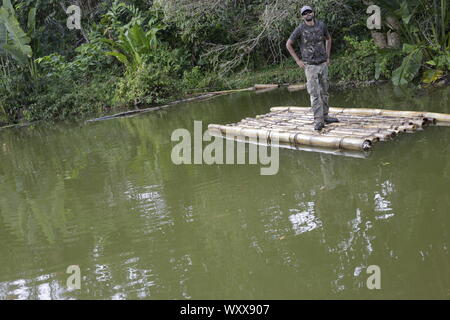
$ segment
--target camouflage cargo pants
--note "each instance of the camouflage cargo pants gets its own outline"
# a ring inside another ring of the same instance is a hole
[[[307,90],[310,96],[312,110],[314,114],[314,123],[324,122],[324,118],[328,117],[328,109],[329,111],[328,100],[329,97],[328,92],[329,87],[328,78],[328,68],[327,63],[323,63],[318,65],[305,64],[305,72],[307,80]]]

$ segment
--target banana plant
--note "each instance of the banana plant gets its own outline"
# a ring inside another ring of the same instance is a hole
[[[151,55],[152,51],[157,50],[158,42],[156,34],[161,29],[154,27],[149,30],[146,33],[141,26],[135,23],[130,29],[120,35],[117,41],[109,39],[102,39],[103,42],[109,45],[112,50],[105,53],[106,54],[115,57],[129,69],[134,70],[144,63],[147,56]]]
[[[450,36],[449,27],[450,25],[449,0],[376,0],[376,3],[381,6],[385,14],[391,14],[401,21],[399,30],[405,44],[402,51],[405,55],[400,67],[394,71],[392,80],[395,85],[405,84],[411,81],[418,73],[421,67],[435,68],[424,72],[422,82],[428,83],[433,82],[440,78],[445,72],[445,64],[441,63],[435,63],[438,57],[448,57],[450,50]],[[430,22],[428,28],[424,28],[423,23],[417,19],[424,19],[424,13]],[[422,61],[428,61],[426,66]]]
[[[407,84],[413,80],[417,75],[422,63],[424,46],[415,46],[407,44],[403,44],[403,51],[406,55],[402,62],[401,66],[394,71],[392,75],[392,81],[394,85],[398,86]]]
[[[12,57],[20,67],[27,68],[34,79],[37,75],[37,71],[36,64],[33,58],[33,51],[31,45],[32,41],[31,36],[35,31],[35,23],[36,9],[32,8],[29,12],[28,17],[28,34],[23,30],[17,18],[13,7],[10,0],[3,0],[3,4],[0,8],[0,54]]]

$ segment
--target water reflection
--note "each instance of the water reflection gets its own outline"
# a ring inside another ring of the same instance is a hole
[[[450,188],[450,133],[442,128],[432,128],[413,136],[405,136],[389,144],[380,144],[369,159],[350,158],[293,150],[280,150],[280,170],[277,176],[262,177],[257,166],[174,166],[170,160],[170,133],[177,128],[193,129],[193,120],[203,119],[212,123],[227,123],[266,112],[273,105],[296,104],[303,93],[271,92],[255,97],[249,94],[230,96],[152,114],[84,126],[69,125],[1,132],[0,176],[0,297],[10,299],[266,299],[409,297],[445,298],[450,285],[448,239],[450,197],[442,191]],[[391,90],[376,88],[361,96],[361,91],[336,97],[335,102],[372,103]],[[373,264],[380,265],[383,276],[383,289],[380,294],[365,289],[366,267]],[[82,273],[82,290],[66,290],[68,265],[79,265]],[[421,104],[431,101],[428,96]],[[407,108],[407,102],[398,108]]]
[[[394,192],[394,187],[393,183],[389,181],[386,181],[381,184],[381,192],[377,193],[376,192],[374,197],[375,205],[375,211],[379,212],[383,212],[392,211],[391,204],[391,202],[387,199],[385,198],[387,197]],[[384,217],[384,218],[393,216],[395,214],[384,214],[386,215],[379,216],[376,218],[380,218]]]
[[[290,212],[294,214],[289,215],[289,219],[291,222],[296,235],[299,235],[305,232],[311,231],[317,228],[322,226],[322,222],[314,215],[314,202],[308,202],[306,211],[301,211],[297,209],[291,209]]]

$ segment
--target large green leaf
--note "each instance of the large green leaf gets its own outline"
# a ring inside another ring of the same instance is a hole
[[[105,38],[101,38],[100,41],[105,43],[111,46],[115,46],[116,45],[115,41],[114,41],[110,39]]]
[[[444,73],[444,71],[440,70],[431,69],[424,72],[422,79],[422,82],[426,84],[430,84],[440,79]]]
[[[114,56],[115,57],[121,62],[127,66],[129,65],[129,61],[127,57],[123,54],[117,51],[108,51],[110,52],[105,52],[106,55]]]
[[[133,45],[130,40],[127,34],[121,34],[119,37],[119,41],[117,42],[122,51],[127,55],[131,57],[132,56],[134,55],[135,51]]]
[[[34,34],[36,27],[36,8],[31,8],[28,15],[27,28],[27,32],[30,37]]]
[[[150,49],[150,44],[148,40],[147,42],[146,36],[144,31],[140,25],[135,24],[127,33],[127,36],[131,45],[132,45],[135,51],[139,53],[147,53]]]
[[[156,37],[157,32],[161,30],[160,28],[155,28],[155,27],[151,29],[146,33],[147,40],[152,48],[156,48],[158,46],[158,42],[157,35]]]
[[[23,52],[21,47],[17,47],[15,44],[9,45],[11,44],[5,44],[3,47],[4,50],[13,58],[22,65],[26,65],[28,63],[28,59],[30,57]]]
[[[399,15],[401,16],[402,20],[405,25],[408,25],[413,15],[411,12],[407,1],[403,1],[399,10],[398,11]]]
[[[108,55],[116,57],[120,62],[124,64],[128,67],[131,65],[130,60],[131,62],[134,58],[134,54],[128,43],[126,41],[123,36],[120,36],[118,41],[116,41],[109,39],[104,38],[100,40],[107,44],[110,48],[114,50],[115,51],[110,51],[104,53]]]
[[[402,49],[403,52],[407,54],[409,54],[416,50],[417,48],[418,47],[407,43],[404,43]]]
[[[2,47],[2,45],[6,44],[6,43],[8,39],[7,34],[7,30],[3,23],[0,20],[0,47]]]
[[[114,50],[106,54],[114,56],[121,62],[134,69],[140,66],[144,61],[146,57],[151,54],[153,50],[156,50],[158,44],[156,34],[160,29],[156,27],[152,28],[146,33],[140,24],[134,24],[125,32],[120,34],[117,41],[109,39],[102,39],[102,41],[110,46]]]
[[[18,21],[14,15],[10,11],[10,10],[4,7],[0,7],[0,24],[3,24],[7,31],[8,35],[8,39],[7,46],[5,43],[4,47],[7,51],[12,50],[13,57],[24,56],[31,58],[32,54],[32,50],[30,44],[31,40],[22,29]],[[21,62],[22,58],[17,61]]]
[[[393,84],[397,86],[406,84],[410,82],[414,79],[418,72],[421,66],[422,62],[423,55],[422,48],[418,48],[413,51],[404,58],[400,67],[393,72],[392,79]]]
[[[7,10],[8,10],[11,15],[15,15],[15,11],[13,5],[12,5],[10,0],[3,0],[3,7]]]
[[[378,61],[375,65],[375,80],[378,80],[380,78],[381,70],[381,65]]]

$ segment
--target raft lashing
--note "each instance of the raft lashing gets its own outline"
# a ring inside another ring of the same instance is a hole
[[[255,138],[266,141],[268,145],[275,141],[280,145],[303,146],[325,148],[339,150],[367,151],[371,149],[376,142],[383,141],[388,141],[403,133],[411,133],[423,129],[429,125],[435,125],[450,126],[450,114],[424,112],[387,110],[383,109],[349,108],[329,108],[329,116],[338,118],[340,122],[328,124],[319,132],[314,130],[314,120],[311,108],[305,107],[273,107],[269,113],[251,118],[246,118],[237,123],[226,125],[210,124],[207,129],[212,135],[227,138],[233,137],[237,140],[244,141],[255,141]]]

